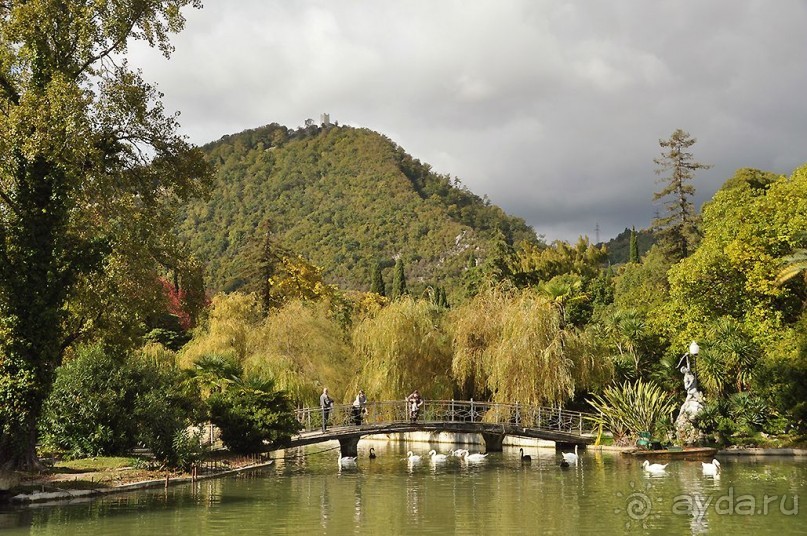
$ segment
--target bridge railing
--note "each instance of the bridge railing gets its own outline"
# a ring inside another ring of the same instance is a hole
[[[508,425],[522,428],[578,434],[593,433],[594,426],[587,413],[548,407],[469,401],[445,400],[426,400],[418,413],[417,422],[422,424],[457,423],[476,423]],[[360,416],[351,404],[335,404],[328,414],[328,428],[392,425],[413,422],[406,401],[393,401],[369,402]],[[297,419],[300,423],[302,431],[316,431],[322,428],[324,413],[320,407],[308,407],[295,410]]]

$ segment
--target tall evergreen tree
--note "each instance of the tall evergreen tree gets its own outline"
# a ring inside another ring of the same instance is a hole
[[[678,260],[685,258],[690,254],[693,246],[697,241],[697,216],[692,201],[695,191],[691,183],[695,172],[700,169],[709,169],[711,165],[696,162],[688,150],[697,140],[681,129],[676,129],[668,140],[658,140],[661,147],[661,156],[653,160],[657,164],[656,174],[662,176],[657,182],[666,184],[662,190],[654,194],[653,201],[664,200],[665,215],[654,219],[653,226],[660,244],[667,255]]]
[[[634,227],[632,227],[630,237],[629,252],[629,256],[628,263],[638,263],[639,261],[638,239],[637,234]]]
[[[466,268],[463,274],[463,284],[466,298],[472,298],[479,293],[482,283],[481,268],[477,264],[477,259],[472,251],[469,256]]]
[[[404,270],[404,262],[399,257],[396,261],[394,269],[393,285],[391,298],[394,300],[402,297],[408,294]]]
[[[276,242],[271,224],[268,224],[264,239],[257,263],[259,296],[260,294],[263,304],[267,311],[282,305],[282,301],[275,296],[272,291],[275,284],[275,278],[282,269],[283,259],[289,253]]]
[[[116,2],[40,0],[36,2],[0,1],[0,204],[0,352],[0,469],[36,469],[40,465],[36,456],[37,421],[65,349],[101,321],[123,311],[138,313],[131,303],[147,306],[149,285],[157,285],[157,266],[177,265],[172,230],[176,205],[199,191],[212,176],[201,155],[178,135],[176,117],[165,114],[159,93],[121,59],[131,39],[144,39],[168,56],[172,49],[168,36],[184,27],[183,6],[201,7],[201,0],[152,0]],[[118,315],[121,324],[138,321],[137,314]],[[83,307],[87,313],[72,316]]]
[[[386,296],[385,287],[383,276],[380,264],[376,263],[372,266],[371,277],[371,281],[370,292],[375,293],[381,296]]]

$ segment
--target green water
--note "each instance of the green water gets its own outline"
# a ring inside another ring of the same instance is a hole
[[[431,464],[426,454],[431,447],[445,453],[450,447],[443,445],[372,443],[378,455],[373,461],[366,456],[370,443],[360,442],[360,458],[355,468],[338,468],[336,450],[327,450],[331,445],[319,445],[300,450],[263,471],[151,491],[124,493],[79,503],[0,510],[0,530],[5,534],[181,535],[298,534],[461,534],[476,535],[515,534],[616,534],[805,534],[807,506],[798,503],[807,490],[807,463],[796,458],[722,458],[722,475],[716,479],[702,475],[700,462],[672,461],[664,475],[652,477],[642,470],[641,461],[611,453],[581,453],[579,463],[563,470],[554,449],[527,448],[533,462],[521,463],[517,448],[491,454],[482,464],[463,463],[453,458],[442,464]],[[404,457],[408,449],[425,455],[422,462],[411,466]]]

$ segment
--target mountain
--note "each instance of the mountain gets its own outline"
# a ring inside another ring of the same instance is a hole
[[[176,231],[199,259],[206,263],[208,286],[217,291],[233,291],[248,284],[258,250],[270,228],[273,241],[300,255],[323,270],[324,279],[345,289],[368,290],[372,264],[381,263],[388,287],[392,280],[392,267],[398,257],[405,263],[407,283],[415,293],[433,283],[457,291],[460,277],[471,256],[481,259],[501,230],[507,242],[538,241],[535,232],[521,219],[507,215],[503,210],[474,194],[451,177],[432,172],[429,165],[414,159],[387,137],[370,130],[334,125],[313,126],[292,130],[276,123],[224,137],[201,148],[217,169],[217,178],[210,198],[190,203],[182,209]]]

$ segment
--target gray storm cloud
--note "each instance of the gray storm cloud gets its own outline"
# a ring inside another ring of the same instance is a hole
[[[787,174],[807,160],[803,142],[807,125],[807,105],[801,96],[807,83],[807,4],[798,0],[757,1],[741,0],[650,2],[641,0],[587,1],[357,1],[209,0],[202,11],[187,11],[187,29],[175,39],[176,51],[169,62],[141,45],[130,48],[129,63],[142,68],[146,79],[158,83],[168,109],[180,110],[183,130],[194,143],[202,144],[227,134],[273,122],[295,127],[325,111],[338,123],[371,128],[390,137],[416,158],[431,164],[436,171],[460,178],[467,187],[529,223],[548,240],[576,240],[579,235],[609,239],[627,227],[647,228],[655,212],[651,195],[658,189],[653,161],[659,152],[658,141],[681,127],[699,140],[692,148],[697,160],[715,167],[696,176],[697,204],[709,198],[738,167],[754,167]]]

